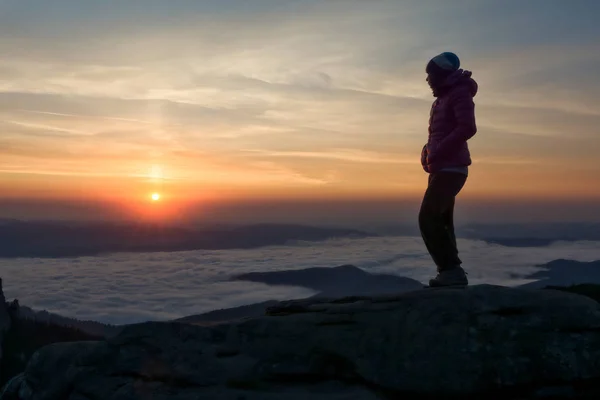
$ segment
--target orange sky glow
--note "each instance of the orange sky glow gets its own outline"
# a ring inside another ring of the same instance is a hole
[[[467,30],[461,29],[460,9],[440,1],[429,7],[414,0],[399,8],[398,2],[382,1],[367,8],[364,2],[349,0],[341,11],[338,2],[321,2],[299,7],[285,1],[278,6],[255,13],[241,7],[198,9],[191,3],[172,10],[179,18],[172,20],[139,6],[126,9],[140,21],[117,19],[118,9],[89,10],[70,2],[46,2],[22,15],[18,5],[1,5],[0,116],[0,201],[12,199],[106,201],[132,214],[151,219],[166,219],[185,214],[188,208],[221,201],[288,200],[382,200],[405,199],[419,201],[428,179],[419,164],[420,150],[426,139],[431,95],[425,82],[424,67],[429,58],[441,51],[455,51],[481,87],[475,100],[479,133],[469,142],[474,162],[462,197],[470,201],[600,201],[600,112],[596,99],[600,84],[595,67],[600,63],[600,41],[568,36],[566,27],[562,40],[544,40],[544,33],[554,32],[554,14],[506,4],[501,27],[493,4],[474,10],[478,21]],[[587,28],[586,13],[574,6],[569,24],[600,34],[594,24]],[[63,15],[60,4],[88,21],[85,29]],[[540,34],[530,33],[522,15],[530,15]],[[19,14],[21,25],[1,23]],[[152,201],[152,193],[159,193],[160,201]]]

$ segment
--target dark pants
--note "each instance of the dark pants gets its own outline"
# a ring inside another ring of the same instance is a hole
[[[430,173],[428,187],[424,196],[419,215],[419,221],[420,231],[428,251],[440,271],[460,266],[462,262],[458,256],[458,252],[454,228],[453,216],[456,197],[466,182],[467,176],[461,173],[449,172]]]

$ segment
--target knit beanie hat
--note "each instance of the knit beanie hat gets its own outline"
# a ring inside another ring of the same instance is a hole
[[[460,68],[460,61],[457,55],[451,52],[445,52],[436,56],[430,60],[426,67],[426,73],[431,75],[440,76],[447,76],[456,71]]]

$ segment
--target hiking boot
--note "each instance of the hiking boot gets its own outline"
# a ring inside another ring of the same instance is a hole
[[[435,278],[430,279],[429,284],[430,287],[462,286],[468,286],[468,280],[466,276],[466,273],[462,267],[459,266],[454,268],[440,271]]]

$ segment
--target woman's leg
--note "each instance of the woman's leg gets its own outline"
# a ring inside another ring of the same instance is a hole
[[[458,253],[453,223],[453,211],[456,197],[466,182],[466,175],[452,172],[441,172],[430,175],[429,184],[424,197],[419,215],[419,224],[422,236],[429,253],[436,264],[439,272],[452,269],[460,265],[461,261],[458,257]]]
[[[449,207],[444,214],[443,219],[444,217],[444,225],[453,245],[453,252],[452,256],[453,262],[457,265],[463,264],[458,255],[459,253],[457,245],[457,242],[455,234],[454,219],[454,215],[455,197],[453,197],[451,203]]]

